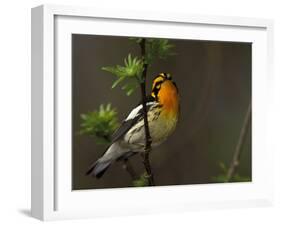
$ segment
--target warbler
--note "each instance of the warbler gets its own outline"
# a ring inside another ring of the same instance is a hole
[[[154,147],[159,145],[169,137],[175,129],[178,120],[180,107],[179,100],[179,93],[175,82],[173,82],[170,74],[166,73],[160,73],[155,77],[153,81],[151,94],[146,97],[147,117],[151,139],[151,146]],[[101,158],[100,158],[90,166],[86,174],[100,178],[113,162],[123,159],[128,158],[137,153],[144,152],[144,149],[146,142],[143,105],[141,103],[133,109],[128,116],[122,123],[120,127],[115,131],[112,137],[112,142]]]

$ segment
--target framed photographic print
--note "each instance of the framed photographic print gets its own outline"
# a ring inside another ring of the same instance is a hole
[[[273,24],[271,20],[244,18],[188,15],[165,13],[131,12],[48,5],[32,8],[32,216],[44,220],[137,214],[200,209],[269,205],[273,202],[272,191],[273,187],[271,175],[272,169],[272,152],[266,145],[266,128],[267,106],[270,99]]]

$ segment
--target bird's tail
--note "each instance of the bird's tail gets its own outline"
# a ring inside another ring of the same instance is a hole
[[[102,176],[109,167],[111,163],[111,161],[106,161],[104,162],[100,160],[102,159],[100,159],[98,160],[91,165],[86,173],[86,175],[95,176],[93,177],[100,178]]]
[[[119,144],[120,143],[113,143],[108,149],[103,156],[91,165],[86,173],[86,175],[90,175],[95,177],[98,178],[102,177],[102,176],[109,167],[110,167],[111,163],[118,159],[118,158],[126,153],[126,150],[122,149]]]

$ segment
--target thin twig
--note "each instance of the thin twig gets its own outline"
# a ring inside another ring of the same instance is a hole
[[[240,134],[237,145],[236,146],[232,161],[231,162],[230,166],[227,173],[227,177],[226,181],[229,182],[232,178],[239,164],[241,154],[242,150],[242,147],[244,143],[250,123],[251,113],[251,104],[250,102],[244,119],[244,120],[240,133]]]
[[[145,167],[146,172],[148,181],[150,186],[154,186],[154,180],[149,158],[149,154],[151,150],[151,139],[148,122],[147,116],[146,99],[146,77],[148,65],[145,61],[144,64],[144,69],[142,73],[142,79],[140,84],[142,99],[143,110],[144,116],[145,140],[146,139],[144,150],[143,159],[143,163]],[[140,43],[142,60],[143,59],[144,60],[146,53],[146,40],[147,39],[143,38]]]
[[[127,158],[123,160],[123,169],[127,171],[133,181],[138,179],[137,175],[134,169],[128,159]]]

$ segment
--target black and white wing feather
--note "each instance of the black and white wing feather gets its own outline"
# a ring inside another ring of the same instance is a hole
[[[116,130],[112,136],[112,143],[116,142],[117,141],[123,137],[136,123],[143,119],[144,114],[142,105],[141,103],[135,107],[130,113],[127,118],[123,121],[120,127]],[[153,97],[149,96],[148,98],[147,96],[147,104],[146,102],[147,112],[148,112],[151,107],[155,104],[155,100]]]

